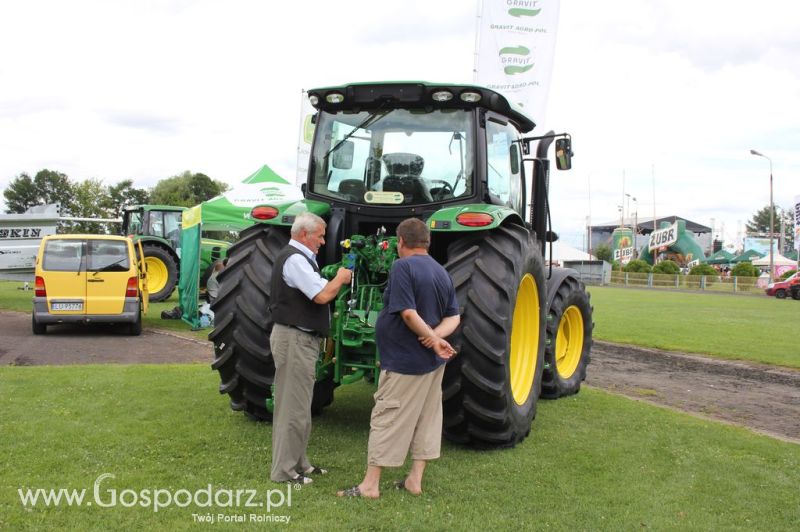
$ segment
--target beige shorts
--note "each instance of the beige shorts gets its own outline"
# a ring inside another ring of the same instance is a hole
[[[384,467],[398,467],[404,464],[410,449],[412,460],[431,460],[440,457],[442,426],[442,393],[441,386],[444,369],[443,365],[431,372],[421,375],[408,375],[381,370],[378,390],[374,393],[375,405],[372,411],[368,449],[368,465]]]

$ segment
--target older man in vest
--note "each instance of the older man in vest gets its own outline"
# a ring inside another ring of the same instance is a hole
[[[289,481],[304,484],[312,482],[310,475],[328,472],[311,464],[305,454],[311,431],[311,406],[315,377],[315,365],[319,354],[321,341],[328,335],[330,324],[328,303],[334,299],[342,286],[350,282],[352,271],[340,267],[334,279],[327,281],[320,276],[316,255],[323,244],[326,224],[322,218],[308,211],[297,216],[291,228],[291,239],[288,245],[278,256],[275,263],[271,283],[271,311],[274,325],[270,338],[270,345],[275,364],[275,408],[273,414],[272,459],[271,480],[278,482]]]

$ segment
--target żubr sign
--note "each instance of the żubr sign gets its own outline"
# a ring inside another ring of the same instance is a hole
[[[648,247],[651,252],[659,248],[666,248],[676,243],[678,239],[678,232],[677,223],[674,223],[666,228],[655,231],[650,235]]]
[[[625,248],[614,250],[614,260],[620,261],[623,264],[625,264],[631,260],[633,256],[634,250],[633,246]]]

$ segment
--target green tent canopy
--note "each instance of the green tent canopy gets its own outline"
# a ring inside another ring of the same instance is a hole
[[[249,227],[253,223],[249,218],[249,213],[253,207],[264,204],[275,204],[301,200],[303,196],[299,188],[278,175],[266,165],[265,165],[231,189],[218,196],[200,204],[202,229],[206,231],[219,230],[231,230],[236,231]]]
[[[713,265],[716,264],[728,264],[732,262],[734,255],[722,249],[720,249],[709,257],[705,263]]]
[[[730,263],[737,263],[747,261],[751,261],[762,257],[764,255],[754,250],[750,249],[739,255],[731,259]]]
[[[265,164],[230,190],[195,207],[184,213],[184,225],[181,236],[182,257],[179,284],[179,298],[184,320],[195,328],[199,327],[197,299],[200,275],[200,231],[240,231],[254,224],[249,215],[253,207],[265,204],[278,204],[302,200],[303,196],[300,188],[282,178]]]
[[[255,172],[243,180],[242,183],[247,184],[268,182],[283,183],[289,183],[287,181],[272,170],[269,166],[265,164]]]

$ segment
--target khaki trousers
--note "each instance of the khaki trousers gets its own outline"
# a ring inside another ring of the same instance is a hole
[[[431,460],[440,457],[442,426],[442,391],[441,386],[445,365],[429,373],[420,375],[408,375],[381,370],[378,390],[374,395],[375,405],[372,411],[368,448],[368,465],[384,467],[399,467],[404,463],[410,449],[412,460]]]
[[[312,334],[279,324],[275,324],[270,337],[270,345],[276,368],[274,381],[275,387],[272,441],[272,465],[270,478],[277,482],[289,480],[311,467],[306,454],[312,426],[311,417],[311,405],[315,380],[315,365],[319,355],[320,339]]]

